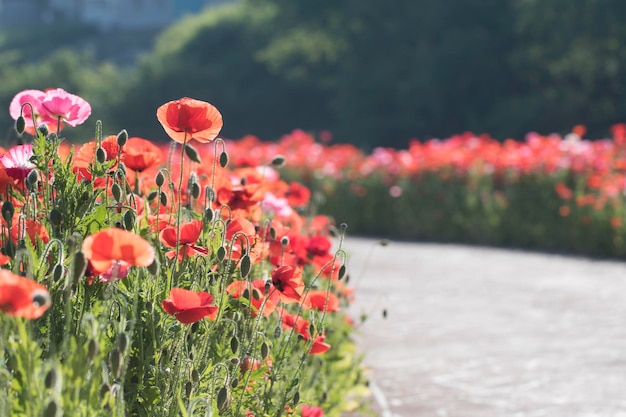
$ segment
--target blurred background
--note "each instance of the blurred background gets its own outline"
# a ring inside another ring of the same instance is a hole
[[[625,80],[626,2],[619,0],[393,0],[302,0],[0,0],[0,101],[6,110],[0,112],[0,145],[14,141],[8,107],[11,98],[22,89],[60,87],[86,98],[93,106],[93,115],[84,126],[65,133],[68,138],[82,141],[93,136],[95,120],[103,120],[105,133],[115,133],[125,127],[131,135],[157,140],[167,140],[155,117],[156,108],[166,101],[186,96],[210,101],[223,112],[225,123],[223,135],[230,139],[252,134],[271,141],[298,127],[313,132],[331,131],[335,142],[351,142],[365,149],[377,146],[405,147],[410,139],[444,138],[460,132],[488,133],[497,139],[522,138],[528,131],[566,133],[576,124],[586,124],[589,137],[605,137],[611,124],[626,120]]]

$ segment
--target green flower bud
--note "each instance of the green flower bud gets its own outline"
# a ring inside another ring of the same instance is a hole
[[[117,138],[117,144],[121,147],[123,147],[126,143],[128,139],[128,134],[126,130],[124,129],[118,133]]]
[[[184,148],[185,153],[189,158],[192,161],[197,163],[201,163],[201,159],[199,155],[197,150],[195,148],[188,144],[186,144]]]
[[[20,115],[16,120],[15,123],[15,129],[18,134],[21,135],[23,134],[25,130],[26,122],[24,117]]]

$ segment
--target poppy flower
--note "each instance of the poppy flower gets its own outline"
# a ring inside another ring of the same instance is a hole
[[[310,325],[309,321],[303,318],[299,315],[290,314],[284,309],[277,308],[276,310],[279,314],[282,323],[282,327],[288,330],[293,330],[297,333],[302,336],[304,340],[310,340],[309,325]]]
[[[331,349],[331,345],[325,342],[326,336],[325,338],[325,334],[321,334],[321,335],[316,336],[311,347],[309,351],[309,354],[321,354]]]
[[[165,312],[175,317],[180,322],[184,324],[188,324],[196,322],[206,317],[212,320],[216,318],[218,310],[217,306],[211,305],[214,300],[213,296],[206,292],[196,292],[180,288],[174,288],[170,290],[170,298],[162,301],[162,307]]]
[[[154,262],[155,256],[153,247],[145,240],[136,234],[119,228],[107,228],[89,236],[83,241],[82,250],[85,256],[90,262],[95,272],[100,274],[107,273],[116,262],[128,266],[134,266],[145,267],[149,266]]]
[[[165,246],[177,249],[168,252],[164,255],[171,259],[178,255],[178,260],[181,261],[185,257],[190,257],[198,254],[204,256],[208,255],[208,248],[195,245],[202,231],[203,226],[203,222],[199,220],[194,220],[180,225],[180,230],[177,238],[177,228],[174,226],[165,226],[161,231],[159,235],[159,239]]]
[[[274,290],[270,290],[269,294],[265,294],[265,281],[261,279],[257,279],[250,282],[243,280],[232,281],[226,288],[226,293],[230,295],[233,299],[237,299],[241,297],[246,289],[250,293],[249,300],[253,308],[252,314],[255,318],[262,307],[263,307],[262,314],[266,316],[270,315],[275,310],[280,298],[278,292]]]
[[[55,120],[60,120],[73,127],[84,123],[91,113],[91,107],[87,101],[76,95],[70,93],[60,88],[45,90],[45,95],[41,101],[41,105],[42,113]]]
[[[339,311],[339,301],[338,297],[334,294],[325,290],[310,290],[306,295],[303,303],[303,307],[309,309],[320,311],[335,312]]]
[[[121,159],[126,167],[134,171],[141,172],[152,167],[159,165],[163,159],[163,155],[160,148],[148,140],[138,137],[129,137],[123,148]]]
[[[16,146],[8,150],[9,151],[0,157],[0,162],[6,171],[7,175],[17,180],[22,180],[27,177],[30,172],[36,167],[30,160],[33,155],[32,144],[25,144]]]
[[[22,277],[2,268],[0,271],[0,311],[13,316],[23,317],[29,319],[35,319],[41,317],[51,304],[50,296],[48,290],[42,285],[32,280]]]
[[[91,170],[95,162],[97,145],[96,141],[93,140],[82,145],[75,154],[73,160],[73,170],[80,178],[91,182],[92,177]],[[106,161],[113,161],[117,159],[119,148],[116,135],[109,135],[101,141],[101,148],[105,151]],[[104,184],[103,179],[98,178],[96,182],[97,187]],[[117,160],[109,169],[113,172],[117,167]]]
[[[305,285],[302,279],[302,268],[288,265],[284,265],[276,268],[272,271],[272,284],[277,288],[280,293],[282,301],[286,303],[297,302],[301,300]]]
[[[50,124],[57,123],[57,119],[49,117],[47,112],[42,107],[42,101],[45,97],[46,93],[40,90],[24,90],[15,95],[10,104],[9,111],[11,116],[15,121],[21,115],[23,116],[26,122],[25,130],[28,134],[33,135],[35,134],[35,128],[41,124],[44,123]],[[24,105],[27,103],[31,105]]]
[[[323,411],[320,407],[314,406],[309,406],[305,404],[303,404],[301,410],[301,416],[304,417],[323,417],[324,413]]]
[[[199,142],[204,143],[213,141],[219,133],[223,125],[222,116],[218,110],[212,105],[206,102],[186,97],[177,100],[168,102],[157,109],[157,118],[170,138],[179,143],[183,143],[187,140],[195,139]]]

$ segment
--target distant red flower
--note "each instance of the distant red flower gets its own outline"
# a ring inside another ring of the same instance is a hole
[[[309,321],[303,318],[299,315],[290,314],[287,310],[278,308],[276,310],[279,314],[284,329],[293,330],[300,335],[306,340],[310,340],[309,325],[310,325]]]
[[[115,263],[121,263],[127,266],[133,266],[146,267],[151,265],[154,261],[155,255],[153,247],[146,241],[137,234],[118,228],[107,228],[89,236],[83,241],[82,250],[85,256],[90,262],[95,272],[99,274],[108,272]]]
[[[314,340],[312,345],[309,351],[309,354],[320,354],[324,353],[330,349],[331,349],[331,345],[325,342],[326,337],[323,333],[322,335],[318,335]]]
[[[23,317],[29,319],[35,319],[41,317],[50,305],[51,301],[48,291],[44,286],[32,280],[22,277],[2,268],[0,271],[0,311],[13,316]]]
[[[177,240],[177,226],[166,226],[160,231],[159,239],[165,246],[178,249],[167,252],[166,256],[171,259],[178,255],[179,262],[185,257],[190,257],[198,254],[205,257],[208,253],[208,248],[195,245],[201,234],[203,226],[203,222],[199,220],[194,220],[180,225],[180,232]]]
[[[82,145],[75,154],[73,160],[73,171],[78,174],[79,178],[90,181],[92,178],[91,169],[96,160],[97,142],[93,140]],[[101,141],[101,148],[105,151],[106,161],[112,161],[117,159],[119,148],[116,135],[109,135]],[[109,170],[115,170],[117,167],[117,163],[114,163]]]
[[[305,404],[306,405],[302,405],[301,412],[301,416],[304,417],[323,417],[324,413],[322,409],[320,407],[314,406],[309,406]]]
[[[288,189],[285,194],[285,196],[290,205],[294,207],[302,207],[308,205],[310,200],[311,194],[310,190],[305,186],[297,182],[291,182]]]
[[[160,164],[163,158],[163,155],[160,148],[150,141],[149,140],[137,137],[129,137],[123,148],[121,157],[122,161],[126,167],[134,171],[141,172],[147,169]]]
[[[173,316],[180,322],[184,324],[188,324],[196,322],[206,317],[212,320],[216,318],[218,310],[217,306],[211,305],[214,300],[213,296],[206,292],[196,292],[180,288],[174,288],[170,290],[170,298],[162,301],[162,307],[164,311]]]
[[[285,265],[274,269],[272,272],[272,283],[277,288],[280,293],[282,301],[287,303],[298,302],[301,300],[305,285],[302,279],[302,270],[300,267],[296,267]]]
[[[249,298],[250,302],[254,308],[252,312],[253,317],[257,315],[263,305],[262,315],[267,316],[275,310],[277,305],[280,300],[280,296],[276,290],[271,289],[269,294],[265,294],[265,281],[261,279],[250,281],[242,280],[234,281],[226,287],[226,293],[235,299],[241,298],[246,288],[249,293]]]
[[[320,311],[335,312],[339,311],[339,300],[336,295],[332,293],[325,290],[310,290],[305,296],[303,304],[304,308],[316,310]]]
[[[167,134],[175,141],[179,143],[184,143],[185,139],[188,141],[194,139],[202,143],[211,142],[217,137],[223,125],[222,116],[218,110],[212,105],[206,102],[186,97],[177,100],[171,101],[159,107],[157,111],[157,117]]]

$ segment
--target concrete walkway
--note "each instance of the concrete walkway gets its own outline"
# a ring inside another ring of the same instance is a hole
[[[380,417],[601,417],[626,416],[626,263],[455,245],[392,243],[384,247],[371,240],[347,237],[344,248],[349,252],[350,283],[357,291],[352,315],[366,314],[369,318],[360,328],[359,344],[366,355],[366,364],[371,370],[371,388]]]

